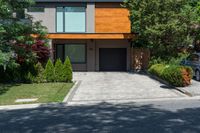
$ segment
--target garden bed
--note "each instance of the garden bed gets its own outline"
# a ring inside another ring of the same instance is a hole
[[[175,86],[176,87],[183,87],[187,86],[191,84],[192,74],[192,69],[189,67],[182,66],[176,65],[172,65],[158,64],[154,64],[156,65],[152,65],[148,70],[149,74],[150,72],[151,74],[156,76],[167,82],[171,85]]]
[[[37,101],[31,102],[24,102],[25,103],[43,103],[58,102],[62,102],[65,97],[74,84],[72,83],[42,83],[38,84],[0,84],[0,105],[6,105],[23,104],[23,102],[21,103],[15,102],[17,99],[37,99]]]

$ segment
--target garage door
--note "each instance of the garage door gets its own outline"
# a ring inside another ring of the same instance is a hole
[[[99,67],[100,71],[126,71],[127,57],[127,49],[125,48],[100,48],[99,51]]]

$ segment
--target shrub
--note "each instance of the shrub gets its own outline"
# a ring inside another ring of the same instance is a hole
[[[41,83],[45,82],[45,71],[41,63],[39,61],[35,66],[36,75],[34,80],[32,81],[37,83]]]
[[[36,55],[38,61],[42,63],[46,63],[46,62],[50,56],[50,51],[51,51],[49,47],[45,45],[47,43],[43,40],[37,39],[34,44],[33,44],[31,48],[34,53],[36,53],[37,57]]]
[[[148,69],[149,72],[155,75],[160,77],[161,76],[163,71],[165,67],[165,65],[163,64],[156,64],[152,66]]]
[[[154,65],[159,64],[167,64],[167,61],[162,59],[159,57],[158,58],[153,56],[153,57],[150,58],[149,64],[149,68]]]
[[[192,69],[189,67],[182,66],[176,65],[169,65],[157,64],[155,65],[154,65],[148,70],[150,73],[155,75],[166,81],[172,85],[176,86],[181,87],[187,86],[191,84],[192,73]]]
[[[177,57],[174,57],[170,58],[169,62],[168,60],[168,64],[175,65],[180,65],[181,64],[181,60],[182,61],[188,57],[190,55],[187,53],[179,53]]]
[[[156,56],[151,57],[150,61],[149,62],[149,67],[153,66],[151,65],[160,64],[164,64],[168,65],[166,64],[176,65],[180,65],[181,61],[187,58],[189,54],[187,53],[180,53],[175,57],[169,57],[165,59],[163,59],[159,57],[154,57]]]
[[[66,81],[65,80],[65,78],[63,73],[63,69],[64,65],[63,65],[61,60],[59,59],[57,59],[55,65],[55,81],[60,82]]]
[[[71,63],[69,58],[67,57],[64,63],[63,68],[63,72],[65,79],[66,82],[72,82],[73,75],[72,74],[72,68]]]
[[[166,69],[164,69],[162,74],[162,78],[167,81],[171,84],[177,86],[183,86],[183,82],[182,78],[181,67],[178,67],[173,65],[173,66],[166,67]]]
[[[55,78],[54,70],[54,66],[51,60],[49,59],[46,65],[45,70],[45,78],[47,82],[53,82]]]

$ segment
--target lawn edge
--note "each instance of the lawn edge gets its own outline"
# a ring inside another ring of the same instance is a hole
[[[68,93],[67,94],[62,102],[65,103],[67,103],[71,101],[73,97],[81,82],[82,81],[75,81],[75,83]]]

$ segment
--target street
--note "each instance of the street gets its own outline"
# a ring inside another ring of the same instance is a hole
[[[31,109],[11,110],[0,110],[0,132],[3,133],[43,133],[59,132],[72,133],[111,133],[109,132],[116,133],[200,133],[200,99],[184,100],[174,100],[144,102],[112,103],[101,103],[81,105],[70,105],[60,104],[54,105],[47,107],[40,107]]]

